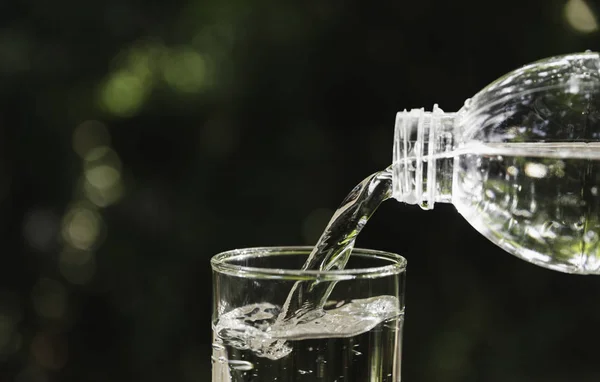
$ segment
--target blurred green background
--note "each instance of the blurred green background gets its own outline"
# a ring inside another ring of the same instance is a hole
[[[77,1],[3,0],[0,9],[0,381],[33,382],[60,381],[210,381],[211,289],[209,258],[220,251],[237,247],[314,244],[336,206],[358,181],[391,163],[393,124],[397,110],[438,104],[447,111],[458,110],[465,99],[499,76],[528,62],[554,55],[599,48],[599,5],[585,0],[566,0],[481,2],[474,0],[440,1],[276,0]],[[437,205],[432,212],[387,201],[362,233],[357,246],[400,252],[409,259],[403,376],[406,382],[600,381],[600,277],[564,275],[535,267],[499,250],[474,231],[451,206]]]

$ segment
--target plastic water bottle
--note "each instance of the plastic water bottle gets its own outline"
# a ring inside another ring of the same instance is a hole
[[[435,105],[430,113],[420,109],[397,113],[392,171],[393,197],[402,202],[420,205],[423,209],[432,209],[436,203],[452,203],[474,228],[503,249],[529,262],[558,271],[583,274],[600,274],[600,57],[598,53],[586,52],[541,60],[516,70],[495,81],[466,102],[457,113],[445,113]]]

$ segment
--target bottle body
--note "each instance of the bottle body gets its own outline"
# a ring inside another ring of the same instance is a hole
[[[598,193],[600,186],[600,161],[594,159],[535,156],[535,147],[529,146],[525,149],[533,153],[519,152],[518,144],[511,144],[503,153],[495,148],[487,151],[480,147],[478,152],[458,155],[455,159],[455,181],[452,196],[452,202],[460,213],[482,234],[505,250],[533,263],[552,269],[570,273],[600,273],[599,223],[600,207]]]
[[[571,273],[600,273],[600,57],[594,53],[583,53],[546,60],[526,66],[496,81],[475,96],[457,113],[444,113],[436,106],[430,114],[422,110],[400,113],[397,119],[393,169],[394,195],[398,200],[419,205],[428,210],[438,202],[451,202],[474,228],[503,249],[527,261],[555,270]]]

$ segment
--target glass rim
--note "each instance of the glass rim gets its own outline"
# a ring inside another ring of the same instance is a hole
[[[218,273],[242,277],[264,279],[309,280],[330,281],[371,278],[378,278],[402,273],[406,271],[407,262],[405,258],[395,253],[370,249],[354,248],[351,254],[366,257],[373,257],[389,261],[387,265],[372,267],[322,271],[317,270],[283,269],[264,267],[255,267],[232,264],[231,261],[252,258],[286,255],[309,255],[314,247],[308,246],[276,246],[272,247],[254,247],[229,250],[214,255],[211,259],[211,268]]]

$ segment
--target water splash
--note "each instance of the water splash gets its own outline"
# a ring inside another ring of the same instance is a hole
[[[369,219],[383,201],[392,197],[392,172],[391,167],[383,171],[370,175],[359,184],[348,194],[334,214],[304,265],[302,270],[314,270],[327,271],[344,269],[354,246],[355,239]],[[280,314],[278,321],[288,321],[293,320],[299,322],[310,321],[323,314],[323,308],[336,282],[322,282],[318,281],[300,281],[295,284],[289,294]]]

